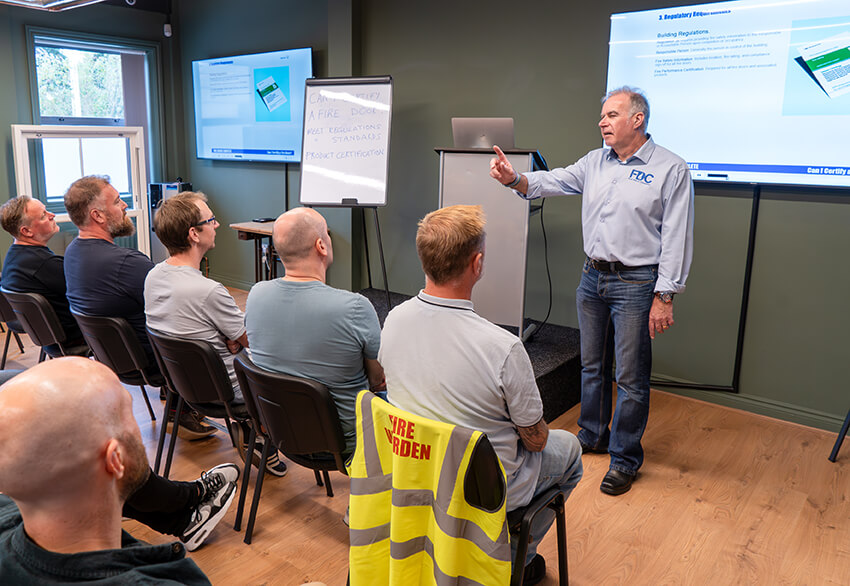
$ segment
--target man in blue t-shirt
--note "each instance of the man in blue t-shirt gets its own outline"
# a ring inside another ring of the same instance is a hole
[[[333,261],[333,250],[325,219],[311,208],[296,208],[281,215],[274,224],[273,235],[274,245],[285,267],[285,277],[258,283],[250,290],[246,306],[246,326],[253,360],[258,366],[272,371],[315,380],[327,386],[335,402],[346,441],[346,452],[353,452],[355,444],[355,399],[360,390],[370,388],[374,391],[385,391],[383,370],[377,360],[380,338],[380,327],[376,312],[370,302],[359,294],[330,287],[325,282],[327,269]]]

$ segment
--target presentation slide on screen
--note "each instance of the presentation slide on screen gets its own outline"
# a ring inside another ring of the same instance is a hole
[[[742,0],[612,15],[609,58],[608,89],[628,84],[645,90],[651,106],[649,130],[656,141],[688,160],[694,179],[703,180],[850,186],[850,149],[846,148],[850,127],[850,1],[808,0],[777,2]]]
[[[209,158],[283,161],[300,161],[301,149],[304,81],[311,76],[311,49],[304,49],[193,62],[198,157]]]

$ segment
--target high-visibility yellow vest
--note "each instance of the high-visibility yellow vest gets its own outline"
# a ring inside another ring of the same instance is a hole
[[[464,483],[474,449],[479,441],[488,441],[483,433],[413,415],[390,404],[368,391],[362,391],[357,397],[357,446],[348,467],[350,479],[350,577],[352,586],[367,585],[466,584],[505,585],[510,581],[511,564],[504,489],[500,504],[490,511],[469,504],[464,494]],[[502,488],[506,480],[504,471],[494,454],[501,473]]]

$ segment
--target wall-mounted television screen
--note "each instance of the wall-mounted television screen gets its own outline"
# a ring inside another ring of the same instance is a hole
[[[683,157],[690,165],[694,180],[850,187],[850,151],[847,146],[850,135],[850,4],[845,0],[739,0],[618,14],[611,15],[608,79],[609,90],[626,84],[644,89],[651,104],[649,130],[655,141]]]
[[[193,78],[197,158],[283,162],[301,162],[305,81],[312,76],[312,56],[310,47],[264,53],[193,61]]]

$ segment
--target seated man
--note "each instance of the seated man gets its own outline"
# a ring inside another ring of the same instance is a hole
[[[43,295],[52,306],[63,328],[69,346],[84,345],[83,336],[69,308],[66,292],[63,257],[55,254],[47,247],[47,243],[59,230],[52,213],[48,212],[41,201],[25,196],[10,199],[0,207],[0,225],[15,238],[5,257],[0,283],[6,289],[19,292],[36,293]]]
[[[147,275],[144,285],[144,297],[147,325],[152,329],[166,334],[205,341],[213,347],[221,357],[229,374],[236,402],[244,403],[233,366],[233,356],[248,344],[243,314],[225,287],[220,283],[203,276],[200,271],[200,264],[206,253],[215,246],[216,230],[219,225],[208,205],[204,193],[182,192],[164,202],[155,215],[154,224],[157,235],[170,254],[169,258],[155,266]],[[267,471],[278,476],[286,475],[286,467],[275,452],[267,464]],[[244,460],[245,430],[240,427],[243,437],[236,439]]]
[[[379,358],[386,372],[388,399],[392,404],[417,415],[485,432],[505,468],[507,479],[507,507],[509,511],[525,506],[538,494],[555,485],[560,485],[569,493],[582,477],[581,448],[576,436],[564,430],[549,430],[543,418],[542,403],[529,358],[520,339],[476,314],[471,299],[472,289],[482,275],[485,249],[484,217],[480,206],[452,206],[429,213],[420,223],[416,239],[417,250],[426,276],[426,286],[418,295],[393,309],[385,321]],[[532,538],[526,560],[515,560],[515,544],[512,540],[512,563],[525,563],[525,584],[537,583],[545,574],[545,561],[536,552],[537,546],[554,520],[554,515],[539,515],[532,529]]]
[[[370,302],[359,294],[333,288],[325,284],[327,270],[333,261],[333,250],[325,219],[311,208],[296,208],[279,216],[273,227],[273,243],[285,269],[285,277],[258,283],[250,290],[246,306],[246,323],[253,361],[259,366],[268,370],[317,381],[328,387],[337,408],[346,441],[346,456],[354,451],[356,441],[355,424],[355,405],[357,392],[368,387],[377,392],[385,389],[382,370],[377,358],[380,339],[380,327],[376,312]]]
[[[128,498],[144,484],[150,471],[138,426],[133,416],[130,396],[107,366],[83,358],[61,358],[37,365],[0,386],[0,497],[0,583],[29,584],[96,580],[103,584],[156,583],[210,584],[195,562],[185,558],[185,548],[174,543],[155,546],[144,544],[121,530],[122,510]],[[38,454],[38,465],[33,465],[32,454]]]
[[[143,293],[145,278],[154,265],[145,254],[137,250],[118,246],[114,242],[115,238],[133,235],[135,227],[126,214],[127,205],[105,177],[87,176],[74,182],[65,193],[64,202],[70,217],[79,230],[79,236],[70,243],[66,250],[64,266],[68,300],[73,311],[87,315],[117,317],[124,317],[133,328],[153,367],[157,364],[145,329],[144,297]],[[204,424],[197,412],[186,412],[180,422],[180,431],[190,439],[200,439],[215,433],[215,428]]]

